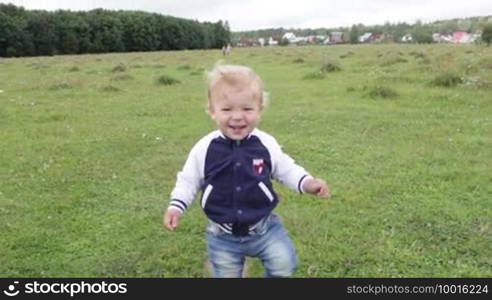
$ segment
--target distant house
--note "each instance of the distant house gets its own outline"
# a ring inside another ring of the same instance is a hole
[[[412,34],[408,33],[406,34],[401,38],[401,42],[406,43],[411,42],[413,41],[413,37]]]
[[[330,35],[330,43],[334,44],[343,43],[345,42],[343,35],[343,32],[331,32]]]
[[[438,43],[440,42],[440,34],[438,33],[434,33],[433,32],[432,37],[433,42]]]
[[[369,42],[372,35],[372,33],[370,32],[369,32],[362,34],[358,39],[359,43],[365,43]]]
[[[322,42],[326,39],[326,37],[322,35],[311,35],[306,37],[306,42],[310,44],[318,44]]]
[[[297,39],[294,33],[290,32],[285,33],[282,37],[282,40],[286,39],[287,41],[288,39],[289,43],[295,43],[296,39]]]
[[[482,35],[482,31],[478,31],[473,34],[472,35],[470,43],[471,42],[475,42],[481,39]]]
[[[472,34],[462,31],[457,31],[459,32],[454,32],[452,39],[452,42],[455,43],[463,44],[472,43],[479,39],[481,36],[481,34],[479,33]]]
[[[480,32],[475,32],[477,33],[472,34],[462,31],[457,31],[459,32],[455,32],[452,34],[447,34],[433,33],[432,38],[433,42],[440,43],[448,43],[463,44],[472,43],[479,39],[481,35]]]
[[[326,41],[326,36],[324,35],[316,35],[316,39],[318,43],[322,43],[325,39]]]
[[[458,32],[454,32],[453,35],[452,39],[452,43],[467,43],[469,36],[467,32],[459,31]]]
[[[268,45],[273,46],[274,46],[278,45],[278,41],[275,39],[271,37],[270,37],[268,41]]]
[[[374,43],[380,43],[385,39],[385,35],[381,33],[373,33],[370,38],[369,41],[369,42]]]
[[[360,43],[380,43],[384,41],[386,38],[391,39],[393,38],[382,33],[374,33],[368,32],[358,37],[359,44]]]
[[[448,34],[433,33],[432,38],[433,42],[440,43],[452,43],[453,37],[452,35]]]
[[[251,47],[255,45],[256,44],[254,40],[243,38],[237,43],[238,48],[239,47]]]
[[[290,32],[288,32],[283,35],[282,40],[288,40],[289,44],[294,45],[305,44],[308,42],[308,38],[306,37],[296,37],[294,33]]]

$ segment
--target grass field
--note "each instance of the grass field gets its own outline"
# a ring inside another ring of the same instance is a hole
[[[479,46],[433,45],[334,46],[236,49],[223,61],[251,66],[262,76],[271,99],[260,128],[274,135],[288,153],[307,169],[330,184],[334,196],[329,200],[300,195],[276,184],[283,199],[276,211],[281,216],[295,243],[301,261],[295,277],[492,277],[492,48]],[[207,277],[205,242],[206,219],[196,202],[185,215],[176,233],[165,232],[162,227],[162,215],[176,176],[193,144],[215,126],[205,113],[205,83],[203,73],[223,57],[219,50],[88,55],[0,59],[0,277]],[[261,264],[251,259],[247,274],[252,277],[262,276]]]

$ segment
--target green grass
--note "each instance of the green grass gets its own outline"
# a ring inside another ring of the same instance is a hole
[[[275,136],[296,161],[331,185],[333,197],[327,200],[301,195],[276,184],[283,199],[276,211],[283,219],[297,248],[300,261],[297,277],[492,277],[492,164],[492,78],[490,49],[477,46],[436,45],[334,46],[236,49],[224,62],[250,65],[261,75],[271,98],[260,127]],[[223,58],[220,51],[182,51],[0,59],[0,277],[209,277],[206,266],[205,218],[198,205],[192,205],[175,234],[162,230],[162,215],[176,176],[193,144],[215,126],[206,114],[204,71]],[[338,63],[340,71],[309,77],[324,64],[325,57],[343,57]],[[465,80],[449,86],[432,84],[442,74],[454,74]],[[263,271],[259,262],[251,260],[248,276],[261,276]],[[394,92],[399,97],[384,98],[388,91]],[[163,78],[172,78],[176,84],[168,85]]]

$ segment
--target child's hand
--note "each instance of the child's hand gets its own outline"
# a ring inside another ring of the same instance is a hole
[[[331,193],[329,188],[325,181],[321,179],[315,178],[309,178],[304,181],[303,185],[303,189],[305,192],[325,198],[329,198],[331,197]]]
[[[164,215],[163,220],[163,224],[166,229],[170,231],[174,231],[177,226],[179,225],[179,221],[182,213],[177,209],[173,208],[168,208]]]

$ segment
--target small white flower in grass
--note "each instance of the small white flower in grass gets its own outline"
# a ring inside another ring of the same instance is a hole
[[[161,137],[156,137],[155,139],[158,141],[162,140],[161,139]]]
[[[143,138],[147,137],[147,135],[148,134],[144,133],[142,135]]]
[[[0,90],[0,93],[4,93],[4,90]]]

